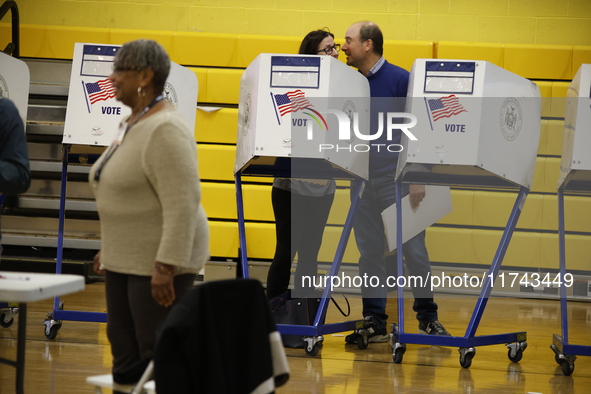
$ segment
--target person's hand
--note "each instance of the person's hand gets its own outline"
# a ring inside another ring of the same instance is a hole
[[[105,272],[105,270],[101,268],[100,257],[101,253],[100,249],[97,254],[94,256],[93,261],[93,265],[94,271],[98,274],[104,274]]]
[[[156,262],[153,272],[151,283],[152,296],[156,302],[160,305],[167,307],[171,306],[175,299],[174,284],[173,267],[166,264]]]
[[[409,187],[409,195],[411,208],[414,212],[418,209],[420,202],[422,202],[426,194],[425,187],[424,185],[412,184]]]

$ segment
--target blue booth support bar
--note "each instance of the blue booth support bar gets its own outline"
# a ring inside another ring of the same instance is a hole
[[[452,346],[459,347],[460,357],[460,365],[464,368],[469,368],[475,353],[475,347],[497,344],[506,344],[509,349],[509,360],[514,361],[519,361],[527,345],[525,341],[527,337],[526,332],[519,332],[493,335],[475,336],[479,324],[501,265],[529,190],[521,186],[517,197],[490,268],[486,277],[464,337],[442,336],[435,335],[409,334],[404,332],[404,291],[402,287],[398,287],[398,324],[394,323],[393,326],[391,343],[393,352],[393,359],[395,363],[401,363],[407,343],[437,346]],[[397,262],[398,272],[403,272],[402,213],[401,179],[398,177],[396,188],[397,237]]]
[[[278,324],[277,328],[281,334],[292,335],[302,335],[307,343],[306,354],[316,356],[322,349],[323,335],[363,328],[363,320],[326,324],[321,324],[326,314],[331,296],[332,290],[328,285],[323,291],[318,310],[312,325],[292,325]],[[353,216],[359,202],[365,182],[357,182],[358,186],[352,198],[350,206],[329,273],[331,277],[338,274],[353,225]],[[235,175],[239,235],[240,245],[240,264],[244,278],[248,278],[248,267],[246,243],[246,235],[241,178],[242,174],[239,170]],[[282,174],[278,171],[267,170],[255,168],[250,171],[248,175],[273,175],[268,172],[278,172],[274,175],[290,175]]]
[[[235,175],[236,194],[237,204],[238,227],[239,233],[239,258],[241,269],[242,278],[247,279],[249,278],[249,274],[247,257],[246,244],[246,237],[245,222],[243,202],[242,187],[241,175],[238,171]]]
[[[44,323],[45,327],[44,331],[45,335],[48,339],[54,339],[62,325],[62,320],[73,321],[98,322],[106,323],[107,319],[106,313],[102,312],[66,311],[61,309],[62,305],[60,301],[60,297],[54,297],[53,311],[48,313]],[[63,247],[66,205],[67,175],[67,170],[71,145],[67,144],[63,144],[62,155],[61,187],[60,196],[58,230],[56,266],[56,274],[61,274],[62,270],[63,256]]]
[[[358,182],[358,185],[353,197],[336,251],[329,273],[329,277],[337,276],[340,269],[341,264],[353,225],[353,216],[357,208],[361,196],[362,190],[364,186],[364,182]],[[319,307],[319,312],[316,316],[314,322],[314,327],[319,327],[321,321],[323,321],[327,310],[332,291],[328,285],[323,292]],[[355,326],[351,326],[350,329],[356,328]],[[342,332],[348,329],[347,328],[343,328]],[[336,333],[341,331],[332,331]]]
[[[568,321],[567,298],[565,278],[566,272],[566,249],[565,234],[564,195],[565,189],[564,184],[558,188],[558,216],[559,238],[560,288],[561,329],[561,336],[554,333],[552,343],[550,346],[555,354],[555,361],[559,364],[564,375],[569,376],[574,372],[574,364],[577,355],[586,356],[591,356],[591,346],[587,345],[575,345],[569,343],[568,328]]]

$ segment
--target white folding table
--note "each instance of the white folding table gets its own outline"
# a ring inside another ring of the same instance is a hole
[[[76,275],[56,274],[48,274],[0,271],[0,301],[5,302],[15,302],[19,303],[19,319],[17,345],[17,357],[16,361],[0,358],[0,362],[12,366],[16,367],[16,393],[20,394],[24,393],[25,353],[27,303],[39,301],[79,291],[85,289],[85,284],[84,277]]]

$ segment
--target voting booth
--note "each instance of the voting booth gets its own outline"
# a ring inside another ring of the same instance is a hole
[[[86,43],[75,43],[63,140],[64,144],[86,145],[93,146],[107,146],[111,144],[118,129],[119,124],[123,119],[131,114],[131,109],[116,99],[114,89],[108,77],[112,74],[114,58],[120,46],[116,45],[91,44]],[[163,93],[164,97],[179,109],[190,130],[195,126],[198,83],[195,73],[171,61],[171,67]]]
[[[561,323],[561,335],[554,334],[551,347],[555,354],[555,360],[559,364],[564,375],[569,376],[573,373],[576,355],[591,356],[591,345],[577,345],[569,343],[566,280],[566,253],[564,201],[564,194],[576,194],[591,195],[591,161],[589,157],[588,149],[591,145],[591,64],[582,64],[568,88],[566,103],[564,133],[562,155],[558,185],[559,241],[560,281]]]
[[[363,149],[363,145],[367,143],[362,132],[369,130],[369,83],[362,74],[331,56],[272,54],[260,54],[243,73],[240,93],[235,170],[238,222],[240,241],[240,267],[243,277],[248,278],[248,265],[241,176],[248,175],[314,179],[368,179],[369,149]],[[361,322],[357,321],[329,324],[322,324],[330,299],[331,287],[325,287],[317,313],[312,326],[288,325],[277,325],[282,334],[301,335],[307,344],[305,351],[309,355],[317,355],[322,347],[324,334],[353,330]],[[329,275],[337,275],[352,226],[352,216],[358,201],[363,182],[357,182],[359,185],[355,192],[331,268]]]
[[[70,152],[72,145],[101,147],[109,146],[114,139],[120,124],[131,113],[131,109],[115,99],[115,89],[108,78],[112,73],[115,56],[121,45],[88,43],[75,43],[63,138],[63,147],[58,238],[56,273],[61,273],[62,265],[66,195],[68,164],[91,163],[93,154],[75,153]],[[198,90],[198,82],[195,73],[171,61],[171,67],[164,89],[163,96],[173,104],[180,111],[190,130],[194,128],[196,116],[196,109]],[[44,322],[47,339],[54,339],[62,325],[61,320],[106,322],[106,313],[61,310],[58,297],[54,301],[54,310],[48,314]]]
[[[397,172],[397,185],[401,186],[402,182],[441,185],[520,189],[489,270],[482,278],[481,292],[464,337],[412,334],[404,332],[404,295],[402,289],[398,288],[398,324],[394,323],[391,342],[394,362],[401,363],[407,343],[459,347],[460,365],[464,368],[470,367],[476,346],[507,344],[509,360],[516,362],[520,360],[527,345],[525,332],[480,336],[475,335],[494,282],[532,182],[539,140],[541,106],[540,91],[534,83],[486,61],[417,59],[411,70],[406,110],[417,118],[417,125],[411,129],[414,139],[404,134],[401,143],[404,148],[399,157]],[[402,245],[402,226],[401,187],[397,187],[397,244]],[[398,250],[398,272],[403,272],[401,245]]]
[[[27,64],[21,60],[17,59],[0,51],[0,97],[7,98],[13,102],[17,108],[24,124],[26,124],[28,104],[28,99],[30,84],[30,73]]]
[[[566,102],[565,121],[562,155],[558,187],[573,191],[591,192],[591,159],[588,149],[591,145],[591,134],[590,130],[591,120],[591,64],[582,64],[568,89]]]
[[[532,82],[486,61],[416,59],[413,66],[410,79],[407,106],[407,111],[417,116],[417,124],[411,131],[418,140],[410,141],[407,135],[403,135],[402,144],[405,148],[399,157],[398,174],[406,181],[452,184],[469,184],[483,186],[520,186],[531,188],[539,139],[541,106],[539,88]]]
[[[338,178],[368,178],[368,166],[369,152],[354,148],[363,142],[352,129],[356,117],[359,130],[367,132],[369,128],[369,84],[363,75],[331,56],[261,54],[245,69],[241,80],[235,173],[251,174],[282,175],[289,177],[291,172],[299,172],[298,176],[317,177],[329,175]]]

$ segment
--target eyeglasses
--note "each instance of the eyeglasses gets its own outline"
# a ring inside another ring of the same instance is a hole
[[[334,46],[330,46],[316,52],[318,53],[323,52],[327,55],[331,55],[334,49],[337,53],[340,51],[341,45],[339,44],[335,44]]]

